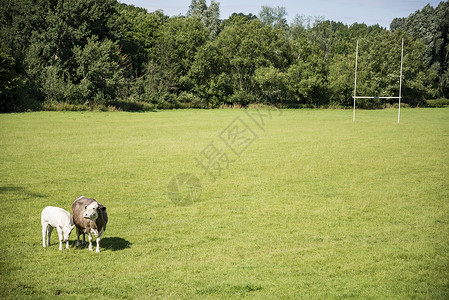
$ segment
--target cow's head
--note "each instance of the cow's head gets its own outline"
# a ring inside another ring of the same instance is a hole
[[[83,214],[83,217],[87,219],[93,220],[93,221],[97,219],[100,210],[106,210],[106,207],[95,201],[90,204],[86,206]]]
[[[69,239],[71,232],[75,226],[76,225],[71,225],[63,226],[59,225],[59,228],[62,232],[63,239],[62,242],[67,242]]]

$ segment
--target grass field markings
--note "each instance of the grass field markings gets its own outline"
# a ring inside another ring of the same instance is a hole
[[[259,134],[265,132],[265,128],[267,124],[267,120],[272,120],[274,116],[280,117],[284,113],[279,109],[270,109],[263,111],[257,109],[253,111],[244,110],[245,117],[237,116],[218,134],[218,140],[213,140],[202,149],[194,159],[197,166],[204,170],[203,176],[208,176],[214,183],[224,172],[229,169],[232,163],[236,162],[251,145],[259,138]],[[192,173],[179,173],[172,177],[167,187],[167,193],[170,200],[177,205],[182,206],[187,206],[192,204],[200,198],[202,190],[201,180]],[[271,112],[277,111],[277,115]]]

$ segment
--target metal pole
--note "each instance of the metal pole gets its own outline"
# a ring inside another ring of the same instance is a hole
[[[398,125],[400,121],[400,115],[401,97],[402,80],[402,76],[403,58],[403,50],[404,40],[402,39],[401,57],[400,75],[399,95],[399,99],[398,116]]]
[[[354,93],[353,100],[354,98],[353,109],[353,122],[355,122],[355,114],[356,96],[356,89],[357,71],[357,67],[358,49],[358,39],[357,41],[356,52],[355,69],[355,74],[354,89]]]
[[[361,99],[398,99],[401,97],[395,97],[397,96],[392,97],[376,96],[357,96],[352,98]]]

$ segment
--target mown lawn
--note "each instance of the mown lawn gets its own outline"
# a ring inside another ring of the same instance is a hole
[[[134,298],[301,298],[308,299],[351,298],[366,299],[449,298],[449,108],[402,109],[401,124],[397,124],[397,110],[357,111],[357,122],[353,124],[351,110],[250,110],[186,110],[143,113],[105,112],[44,112],[0,115],[0,232],[0,297],[28,299],[59,297],[70,299],[93,297],[100,299]],[[40,212],[47,205],[58,206],[70,211],[72,201],[80,195],[95,198],[107,207],[109,222],[99,253],[75,248],[75,230],[71,234],[70,248],[59,252],[54,231],[50,248],[42,248]],[[179,192],[168,185],[176,174],[187,174],[198,181],[192,186],[178,180]]]

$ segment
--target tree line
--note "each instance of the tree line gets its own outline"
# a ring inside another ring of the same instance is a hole
[[[206,0],[192,0],[185,16],[168,17],[161,11],[148,12],[144,9],[120,3],[115,0],[5,0],[0,3],[0,110],[6,112],[57,108],[62,105],[68,109],[113,108],[128,110],[181,108],[213,108],[225,106],[245,106],[255,103],[287,107],[343,107],[351,105],[354,82],[355,44],[359,41],[357,91],[358,95],[389,96],[398,95],[401,48],[401,39],[404,39],[403,101],[411,106],[422,105],[425,98],[448,97],[449,87],[448,55],[449,47],[449,3],[441,2],[435,9],[429,5],[405,18],[395,18],[388,30],[377,25],[371,26],[355,23],[349,26],[339,22],[297,15],[291,24],[287,24],[285,7],[262,7],[258,15],[235,13],[225,20],[219,18],[219,3],[212,1],[208,7]],[[378,99],[367,99],[359,104],[368,108],[382,106]]]

